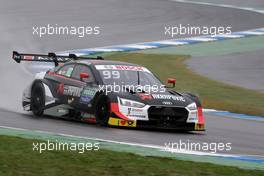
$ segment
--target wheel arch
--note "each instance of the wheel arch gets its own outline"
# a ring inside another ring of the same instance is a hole
[[[202,104],[200,99],[199,96],[192,93],[186,92],[187,93],[183,93],[183,95],[189,98],[195,102],[198,107],[202,107]]]
[[[47,101],[51,100],[49,99],[55,100],[54,91],[56,90],[53,90],[51,85],[47,80],[43,79],[37,79],[33,81],[30,88],[30,92],[29,90],[30,94],[31,94],[33,87],[37,84],[42,84],[45,98],[45,103],[46,105]],[[31,98],[31,95],[30,96]]]

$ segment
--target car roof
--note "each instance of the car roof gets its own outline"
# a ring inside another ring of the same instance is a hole
[[[93,60],[89,59],[90,60],[81,59],[83,60],[78,60],[74,62],[79,63],[90,65],[122,65],[137,66],[141,66],[139,65],[127,62],[118,61],[108,60],[96,60],[98,59]]]

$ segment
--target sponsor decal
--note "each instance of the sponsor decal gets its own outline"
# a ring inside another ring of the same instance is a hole
[[[167,101],[163,101],[162,104],[167,105],[172,105],[172,102]]]
[[[154,98],[150,95],[150,94],[140,93],[139,95],[142,100],[150,100]]]
[[[121,70],[136,71],[149,72],[150,74],[150,72],[147,68],[140,66],[123,65],[122,65],[97,65],[95,66],[97,70]]]
[[[119,108],[119,112],[123,115],[131,120],[146,120],[144,121],[148,120],[148,108],[151,106],[147,105],[142,108],[138,108],[134,107],[122,106],[120,103],[118,107]]]
[[[82,89],[77,87],[71,86],[64,86],[64,90],[63,94],[65,95],[77,97],[80,97],[81,91]]]
[[[92,97],[86,96],[81,96],[80,99],[80,103],[88,104],[92,99]]]
[[[169,100],[180,101],[185,102],[185,99],[183,97],[179,96],[172,95],[162,94],[152,94],[152,97],[155,99],[164,99]]]
[[[80,97],[82,89],[78,87],[73,86],[69,86],[65,85],[62,83],[60,84],[59,85],[57,89],[57,93],[63,95],[71,96],[76,97]]]
[[[143,67],[135,66],[129,66],[121,65],[117,65],[116,64],[115,69],[122,70],[128,70],[139,71],[143,71]]]
[[[145,119],[147,117],[144,115],[134,114],[129,116],[131,119],[131,117],[134,118]]]
[[[34,58],[34,56],[26,55],[24,56],[24,60],[33,60]]]
[[[80,99],[80,103],[88,104],[93,98],[97,91],[97,89],[93,88],[86,88],[82,91]]]
[[[142,113],[143,111],[143,109],[137,108],[133,108],[129,107],[128,110],[128,115],[129,115],[134,112],[137,112]]]
[[[82,91],[81,96],[94,96],[96,94],[97,90],[96,88],[86,88]]]
[[[195,123],[195,130],[201,131],[205,130],[205,125],[203,124]]]
[[[132,127],[136,127],[136,121],[133,121],[129,120],[129,121],[121,119],[110,117],[108,123],[109,125],[116,126]]]
[[[139,118],[146,118],[146,115],[144,115],[143,109],[133,108],[128,108],[127,115],[128,117]]]

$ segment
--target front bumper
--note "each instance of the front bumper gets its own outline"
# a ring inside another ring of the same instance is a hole
[[[137,119],[133,119],[129,118],[129,114],[128,111],[124,111],[122,108],[120,109],[118,104],[112,104],[111,109],[111,115],[108,122],[108,126],[116,126],[125,127],[140,128],[163,129],[167,129],[187,131],[205,131],[205,125],[203,116],[202,112],[202,108],[199,107],[196,113],[198,117],[190,121],[189,110],[183,107],[178,107],[156,106],[149,106],[148,109],[144,109],[140,115],[146,116],[145,118]]]
[[[186,123],[182,122],[178,123],[172,123],[168,121],[151,121],[133,120],[126,120],[116,117],[110,117],[108,123],[109,126],[128,127],[132,128],[159,129],[177,130],[182,131],[205,131],[205,126],[204,124],[192,123]]]
[[[148,121],[137,121],[137,123],[136,123],[138,128],[143,128],[160,129],[168,129],[172,130],[187,131],[205,131],[205,127],[204,124],[192,123],[183,123],[185,122],[175,123],[165,122],[165,121],[157,123],[158,122]]]

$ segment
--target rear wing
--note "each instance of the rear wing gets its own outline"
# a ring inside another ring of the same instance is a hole
[[[103,60],[103,58],[99,56],[95,57],[97,58],[83,57],[78,57],[74,54],[70,54],[67,56],[61,56],[57,55],[54,53],[48,53],[48,55],[38,54],[32,54],[18,53],[17,51],[13,51],[13,53],[12,58],[18,63],[20,63],[22,61],[28,61],[45,62],[53,62],[57,67],[59,64],[60,63],[64,63],[73,60],[79,60],[83,59],[85,60],[89,59],[96,60]]]

